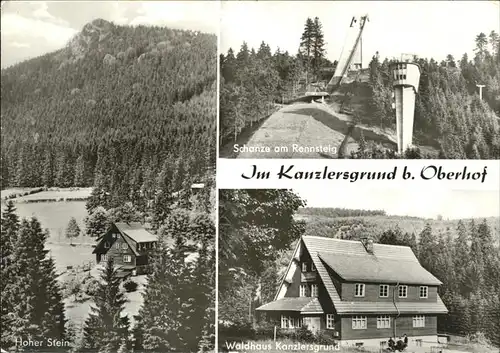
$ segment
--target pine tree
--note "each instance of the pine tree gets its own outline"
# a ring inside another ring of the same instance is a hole
[[[101,272],[100,281],[99,285],[93,298],[94,304],[91,308],[89,315],[84,324],[84,335],[82,344],[84,349],[88,351],[111,352],[116,352],[124,342],[129,342],[129,333],[130,321],[128,316],[122,316],[126,298],[119,288],[122,280],[118,275],[118,269],[114,267],[112,258],[110,258]]]
[[[323,60],[325,55],[325,50],[324,45],[325,47],[324,36],[322,26],[320,22],[318,17],[315,17],[313,24],[313,33],[312,54],[313,58],[312,65],[314,74],[317,76]]]
[[[86,185],[86,181],[85,172],[86,168],[85,167],[85,161],[82,155],[80,155],[77,159],[76,161],[74,175],[74,180],[73,185],[76,186],[81,187]]]
[[[311,57],[313,53],[313,47],[315,31],[314,23],[312,19],[308,17],[304,26],[304,30],[301,37],[300,48],[300,52],[303,58],[305,58],[305,62],[304,66],[306,70],[306,80],[309,75],[309,71],[311,67]]]
[[[67,226],[65,234],[68,239],[70,239],[70,244],[72,244],[73,238],[77,238],[80,234],[81,232],[80,228],[77,223],[76,219],[73,217],[72,217],[69,222]]]
[[[138,319],[142,334],[139,340],[146,350],[165,351],[184,351],[186,343],[182,335],[184,328],[183,323],[191,318],[185,316],[184,304],[191,306],[190,293],[187,293],[184,279],[187,269],[185,247],[185,242],[181,237],[177,237],[173,248],[168,247],[166,238],[163,234],[159,240],[157,248],[151,263],[151,272],[148,276],[148,284],[144,296],[144,303],[140,310]]]
[[[65,335],[65,321],[64,306],[56,278],[54,262],[51,258],[47,258],[44,244],[48,234],[42,231],[41,226],[36,217],[29,220],[22,220],[19,228],[16,242],[13,252],[12,272],[8,274],[16,277],[9,280],[10,285],[2,292],[2,338],[5,347],[12,346],[16,338],[21,337],[25,339],[40,340],[46,342],[46,338],[63,339]]]
[[[85,235],[93,238],[97,238],[103,235],[107,230],[109,226],[109,217],[107,211],[102,207],[97,207],[84,219],[85,225]]]

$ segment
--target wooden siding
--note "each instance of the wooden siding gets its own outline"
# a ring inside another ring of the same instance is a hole
[[[342,340],[360,339],[379,338],[384,338],[388,340],[391,337],[398,337],[407,334],[409,337],[416,336],[437,335],[437,316],[425,316],[425,327],[417,328],[413,328],[413,315],[401,316],[396,319],[393,315],[391,318],[391,327],[389,328],[377,329],[377,316],[359,315],[362,316],[367,316],[367,329],[352,329],[352,316],[343,316],[341,319],[341,330],[339,330]]]
[[[136,266],[136,262],[135,255],[128,244],[123,238],[123,237],[116,227],[113,225],[109,231],[104,235],[103,239],[100,244],[100,247],[95,251],[97,252],[96,257],[97,263],[101,262],[102,255],[105,254],[107,255],[108,259],[112,257],[115,265]],[[122,258],[126,255],[130,255],[131,259],[131,262],[124,262]],[[116,239],[113,237],[113,233],[118,235]],[[106,242],[109,247],[110,248],[106,248]],[[126,245],[126,248],[123,246]]]
[[[355,284],[364,282],[343,282],[342,287],[341,296],[342,300],[347,301],[389,302],[393,302],[393,291],[396,286],[394,285],[389,285],[388,297],[379,297],[379,285],[384,283],[365,283],[365,293],[364,297],[355,297]],[[420,285],[407,285],[407,298],[399,298],[397,287],[394,298],[396,302],[402,301],[423,302],[437,302],[437,286],[428,286],[428,298],[420,298],[419,295]]]

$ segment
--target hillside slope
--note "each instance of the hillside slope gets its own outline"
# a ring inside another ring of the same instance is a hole
[[[108,190],[127,195],[143,187],[150,190],[165,163],[171,165],[174,173],[181,174],[172,189],[177,189],[204,174],[207,166],[212,164],[215,148],[216,114],[216,35],[165,28],[141,26],[133,27],[119,26],[101,19],[88,23],[63,49],[18,64],[1,71],[2,165],[2,187],[11,186],[25,187],[45,185],[63,187],[92,185],[96,182],[106,185]]]

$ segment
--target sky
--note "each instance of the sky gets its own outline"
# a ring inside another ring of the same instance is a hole
[[[221,51],[226,53],[231,46],[237,52],[244,40],[252,47],[258,48],[262,40],[269,44],[273,51],[278,47],[293,54],[297,53],[305,22],[308,17],[318,17],[323,26],[327,56],[332,62],[339,58],[352,17],[368,14],[369,18],[363,33],[363,64],[365,68],[375,53],[379,51],[381,57],[400,57],[403,53],[416,54],[420,57],[432,57],[440,61],[450,53],[459,60],[466,51],[470,58],[473,54],[475,36],[481,32],[488,34],[493,30],[500,32],[500,8],[499,1],[485,0],[481,1],[359,1],[291,1],[286,3],[282,1],[224,1],[221,6]]]
[[[2,1],[1,18],[1,50],[2,68],[6,67],[23,60],[57,50],[65,46],[70,39],[82,29],[84,25],[95,19],[100,18],[122,25],[164,25],[172,28],[198,30],[203,32],[218,33],[219,23],[219,3],[215,1],[165,1],[161,2],[131,1],[37,1],[28,2],[20,1]]]
[[[485,191],[466,190],[434,189],[423,190],[419,188],[394,189],[374,188],[346,188],[316,189],[310,188],[294,188],[294,192],[307,201],[307,207],[322,207],[375,210],[385,210],[388,215],[410,216],[436,219],[437,215],[442,215],[444,219],[453,219],[495,217],[500,216],[500,205],[499,190]]]

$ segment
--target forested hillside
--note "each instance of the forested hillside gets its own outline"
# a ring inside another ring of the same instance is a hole
[[[423,266],[443,282],[439,292],[449,311],[438,320],[438,331],[470,338],[484,343],[484,338],[496,346],[500,345],[499,327],[500,323],[500,284],[498,275],[500,271],[499,232],[499,218],[468,220],[426,220],[422,218],[386,216],[380,211],[337,209],[304,208],[304,202],[290,190],[221,190],[219,201],[219,341],[233,337],[246,337],[251,339],[268,327],[265,322],[259,322],[257,327],[252,327],[255,307],[273,300],[279,284],[293,254],[294,245],[303,234],[357,240],[363,237],[368,237],[379,243],[410,246]],[[272,331],[264,331],[272,336]]]
[[[470,47],[475,46],[475,55],[471,59],[466,54],[458,61],[450,54],[441,63],[432,58],[416,58],[421,70],[420,82],[415,107],[414,142],[417,148],[406,153],[405,158],[492,159],[500,158],[500,70],[499,35],[493,30],[489,35],[478,33],[475,43],[470,43]],[[252,126],[278,109],[273,103],[299,96],[307,90],[323,89],[333,74],[333,64],[325,58],[324,40],[320,21],[308,19],[305,24],[300,47],[295,55],[278,49],[273,55],[269,46],[264,41],[257,50],[252,49],[244,42],[237,53],[232,49],[221,55],[220,144],[235,142],[245,129]],[[388,59],[383,59],[374,53],[366,80],[351,91],[341,86],[339,95],[330,103],[335,110],[341,102],[359,99],[363,103],[351,112],[353,123],[380,130],[389,135],[395,135],[395,113],[392,107],[392,78],[389,67],[392,61]],[[373,141],[366,142],[363,134],[356,142],[359,147],[349,158],[397,158],[393,150]],[[475,84],[484,84],[483,99],[479,99],[479,91]],[[351,95],[355,96],[346,100],[344,93]]]
[[[216,131],[216,35],[197,32],[145,26],[130,27],[118,25],[99,19],[87,24],[63,49],[21,63],[3,70],[1,74],[2,164],[2,187],[58,186],[63,187],[96,185],[109,193],[111,201],[116,198],[129,199],[144,189],[160,188],[157,178],[168,165],[173,181],[170,191],[176,191],[205,174],[207,167],[214,163]]]
[[[419,87],[415,105],[414,131],[416,145],[431,145],[440,151],[440,158],[465,159],[500,159],[500,65],[499,36],[493,30],[488,37],[482,32],[476,38],[475,56],[471,61],[465,53],[457,63],[451,54],[440,63],[433,59],[417,58],[421,71]],[[389,68],[391,61],[386,59],[381,62],[375,55],[370,65],[370,85],[373,91],[371,101],[372,117],[366,116],[363,122],[369,124],[379,124],[384,127],[396,128],[392,110],[392,79]],[[479,99],[477,84],[484,84],[483,99]]]

